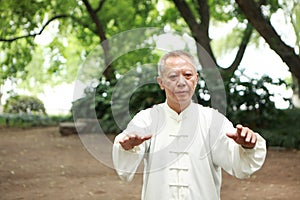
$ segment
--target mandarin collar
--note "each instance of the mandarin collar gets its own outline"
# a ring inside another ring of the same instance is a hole
[[[176,119],[174,120],[180,121],[186,118],[188,113],[190,112],[188,111],[192,109],[193,102],[191,100],[191,102],[187,108],[186,108],[178,114],[178,113],[171,108],[170,107],[167,103],[166,101],[163,105],[163,106],[165,110],[171,118]]]

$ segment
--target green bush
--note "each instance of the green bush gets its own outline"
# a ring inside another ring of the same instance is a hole
[[[0,115],[0,126],[13,127],[24,127],[47,126],[51,126],[58,125],[60,122],[73,120],[71,115],[63,115],[49,116],[46,114],[44,105],[42,101],[35,97],[23,95],[16,95],[9,98],[4,106],[4,113]]]
[[[127,83],[119,86],[122,92],[120,93],[116,92],[114,87],[116,83],[112,83],[104,81],[100,81],[99,85],[95,89],[91,88],[86,88],[86,96],[73,102],[72,109],[73,114],[75,119],[84,118],[97,118],[104,133],[115,133],[121,131],[121,127],[116,124],[114,117],[121,119],[121,126],[125,127],[129,121],[128,114],[132,117],[139,111],[146,108],[150,107],[155,104],[163,102],[165,98],[163,93],[157,84],[147,84],[137,88],[135,91],[128,91],[128,85],[133,83]],[[143,76],[148,76],[148,73],[144,73],[134,84],[138,84],[146,78]],[[118,110],[115,117],[112,112],[112,104],[114,104],[114,108]],[[129,106],[127,103],[123,103],[129,99]],[[152,77],[154,82],[156,77]],[[151,77],[147,77],[147,79],[151,79]],[[124,89],[122,88],[124,85]]]
[[[23,95],[16,95],[9,98],[4,106],[4,110],[2,110],[6,113],[19,114],[43,114],[45,115],[46,114],[44,105],[42,101],[35,97]]]
[[[280,115],[276,116],[277,117],[276,122],[275,122],[264,128],[258,129],[259,131],[267,141],[268,146],[275,146],[300,149],[300,122],[299,124],[300,116],[300,109],[293,108],[293,109],[282,110]]]
[[[245,76],[239,76],[235,75],[229,82],[230,83],[225,84],[227,93],[227,114],[230,119],[236,124],[241,123],[250,127],[255,128],[260,128],[267,127],[272,124],[277,120],[277,116],[281,114],[281,110],[276,109],[275,104],[271,98],[275,95],[269,92],[268,86],[278,86],[282,85],[289,86],[282,80],[274,80],[267,76],[264,76],[259,79],[250,78]],[[241,80],[243,77],[243,81]]]
[[[140,74],[131,77],[127,77],[126,82],[116,87],[124,87],[118,95],[115,89],[116,82],[109,82],[101,80],[99,84],[96,88],[87,88],[85,97],[74,102],[72,108],[75,118],[93,118],[97,117],[100,121],[100,125],[104,132],[109,133],[119,132],[121,128],[116,125],[111,109],[112,105],[118,110],[117,117],[122,120],[122,126],[125,127],[129,120],[128,115],[132,116],[140,110],[150,107],[155,104],[160,103],[165,101],[165,96],[163,91],[155,84],[156,78],[153,73],[141,71]],[[285,83],[281,81],[274,81],[268,77],[263,77],[259,80],[255,79],[250,79],[242,81],[240,77],[236,75],[227,83],[224,84],[227,91],[227,115],[234,124],[241,123],[250,127],[257,128],[265,127],[273,123],[277,116],[281,111],[276,109],[274,103],[270,98],[274,95],[269,92],[266,85],[280,85]],[[200,78],[201,87],[197,85],[195,96],[197,102],[206,106],[210,105],[209,91],[201,75]],[[145,80],[151,80],[151,84],[147,84],[137,88],[135,91],[129,91],[127,90],[138,85]],[[128,107],[126,100],[130,99]],[[203,94],[207,94],[205,100]],[[111,97],[115,95],[113,100]],[[129,113],[127,112],[129,106]]]

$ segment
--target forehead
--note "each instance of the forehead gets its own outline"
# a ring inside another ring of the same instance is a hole
[[[165,67],[171,69],[190,69],[195,70],[195,66],[194,68],[193,64],[189,58],[185,56],[171,56],[167,58],[165,62]]]

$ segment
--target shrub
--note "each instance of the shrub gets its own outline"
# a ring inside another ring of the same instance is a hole
[[[44,105],[42,101],[35,97],[23,95],[16,95],[9,98],[4,106],[4,111],[5,113],[20,114],[25,114],[23,113],[32,114],[46,114]]]
[[[165,102],[164,92],[157,86],[154,74],[141,71],[140,74],[127,78],[127,82],[123,82],[124,89],[121,89],[119,94],[114,89],[116,83],[100,80],[97,88],[87,88],[85,97],[74,102],[72,108],[75,118],[95,118],[94,114],[99,119],[101,127],[105,133],[119,132],[129,122],[128,113],[131,117],[137,112],[158,103]],[[259,128],[268,126],[276,121],[276,118],[281,111],[275,108],[275,104],[272,100],[273,94],[269,92],[267,85],[281,85],[286,83],[280,80],[273,80],[269,77],[265,76],[260,79],[248,78],[244,76],[243,82],[240,76],[235,74],[229,82],[225,82],[225,86],[227,97],[227,116],[234,124],[241,123],[252,128]],[[197,102],[206,106],[210,106],[210,92],[207,87],[203,78],[200,76],[199,84],[196,89],[195,96]],[[122,127],[117,126],[111,110],[112,105],[118,110],[117,117],[122,120]],[[150,83],[137,88],[135,91],[129,91],[127,90],[139,85],[144,80],[151,80]],[[115,95],[113,100],[112,98],[113,93]],[[130,102],[126,102],[129,98]],[[122,85],[117,86],[122,88]],[[127,108],[127,103],[129,104]]]
[[[259,130],[259,131],[267,141],[268,146],[277,146],[289,148],[293,148],[300,149],[300,125],[299,121],[300,117],[300,109],[293,108],[293,109],[282,110],[281,115],[277,116],[277,118],[276,123],[271,124],[267,127],[260,129]]]
[[[86,96],[73,102],[72,108],[73,114],[75,119],[84,118],[95,118],[94,113],[95,113],[97,118],[104,133],[114,133],[118,132],[127,125],[131,117],[135,115],[139,111],[146,108],[150,107],[156,103],[160,103],[164,101],[164,94],[160,89],[157,84],[150,84],[144,85],[138,88],[131,94],[132,91],[125,90],[129,87],[123,87],[126,89],[120,91],[127,91],[120,94],[114,91],[114,87],[112,83],[106,82],[101,81],[96,89],[90,88],[86,88]],[[112,103],[115,109],[119,112],[114,114],[117,116],[113,116],[112,111]],[[114,118],[115,117],[122,120],[117,123],[123,123],[117,125]],[[128,107],[123,105],[129,98],[129,103]],[[114,92],[114,101],[112,101],[112,96]]]
[[[227,114],[231,121],[236,124],[241,123],[250,127],[255,128],[260,128],[267,127],[276,122],[277,118],[282,112],[282,111],[276,108],[272,98],[274,94],[270,92],[268,86],[279,86],[283,85],[289,87],[285,81],[281,80],[274,80],[267,76],[264,76],[259,79],[250,78],[242,75],[240,76],[234,75],[236,76],[232,77],[229,83],[225,84],[227,93]]]

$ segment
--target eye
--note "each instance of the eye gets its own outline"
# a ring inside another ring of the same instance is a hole
[[[184,74],[185,78],[189,79],[194,75],[191,73],[186,73]]]
[[[174,80],[178,77],[176,74],[170,74],[168,77],[169,79]]]

